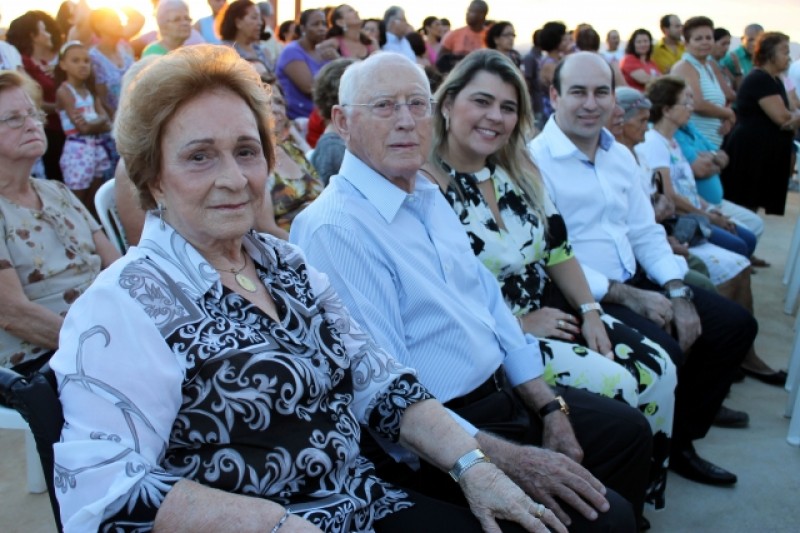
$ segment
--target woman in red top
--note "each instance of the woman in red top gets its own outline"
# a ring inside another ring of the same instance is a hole
[[[651,33],[645,29],[637,29],[633,33],[628,41],[626,46],[625,55],[620,63],[620,67],[626,82],[629,86],[641,91],[644,91],[646,84],[651,80],[658,77],[662,74],[656,65],[651,61],[651,57],[653,46],[653,41]]]
[[[47,29],[48,23],[56,24],[46,13],[39,11],[29,11],[11,22],[6,37],[8,42],[17,48],[21,56],[25,72],[38,83],[42,90],[42,108],[47,114],[45,129],[48,145],[43,161],[47,178],[63,181],[59,162],[65,138],[55,107],[56,93],[57,86],[53,76],[54,64],[49,61],[53,58],[53,38]]]

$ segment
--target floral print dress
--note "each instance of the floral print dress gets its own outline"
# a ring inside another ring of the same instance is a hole
[[[443,167],[450,173],[451,183],[445,195],[467,231],[474,252],[497,278],[504,298],[514,314],[519,317],[547,306],[554,307],[551,296],[558,291],[545,269],[574,258],[563,219],[545,192],[544,211],[547,218],[546,228],[535,212],[530,208],[531,202],[514,184],[502,168],[490,166],[489,170],[499,210],[505,229],[501,229],[478,187],[478,181],[474,174],[457,172],[443,162]],[[654,448],[648,500],[659,508],[663,507],[676,384],[676,370],[667,353],[654,342],[609,315],[601,315],[614,351],[614,362],[580,344],[545,338],[539,338],[545,371],[544,378],[549,383],[576,387],[625,401],[640,410],[648,420],[654,435]]]

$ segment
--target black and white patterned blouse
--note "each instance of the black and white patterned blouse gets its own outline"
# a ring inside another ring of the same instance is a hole
[[[359,454],[360,422],[389,443],[397,441],[401,416],[409,405],[430,397],[408,368],[403,367],[371,341],[350,318],[325,276],[307,266],[298,248],[267,236],[249,234],[244,243],[276,305],[281,321],[277,322],[221,283],[217,272],[177,233],[148,216],[140,245],[106,270],[72,308],[62,330],[59,350],[50,362],[58,377],[65,419],[62,441],[55,446],[55,479],[66,530],[139,531],[150,529],[158,508],[172,486],[183,477],[224,491],[277,501],[327,531],[370,531],[374,520],[410,505],[401,491],[376,478],[373,466]]]
[[[524,315],[542,307],[542,302],[551,280],[543,267],[555,265],[574,257],[572,248],[567,239],[566,227],[563,219],[545,192],[544,212],[547,217],[546,229],[530,206],[530,201],[516,187],[501,167],[487,167],[505,229],[501,229],[478,187],[477,178],[472,174],[449,170],[456,184],[449,186],[445,195],[466,230],[474,253],[497,278],[505,301],[516,316]]]

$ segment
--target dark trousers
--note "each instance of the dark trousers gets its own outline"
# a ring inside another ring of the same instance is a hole
[[[395,512],[375,522],[373,527],[377,533],[442,533],[447,532],[470,533],[483,533],[480,523],[468,507],[432,498],[406,488],[410,500],[415,505],[405,510]],[[521,526],[513,522],[498,520],[498,524],[504,533],[524,533],[525,531]]]
[[[653,322],[622,305],[603,303],[604,310],[659,344],[666,350],[678,368],[678,380],[672,441],[673,454],[690,447],[692,441],[705,437],[730,387],[737,369],[754,341],[758,329],[757,322],[747,310],[726,298],[694,286],[694,304],[702,324],[702,333],[687,355],[682,351],[677,341]],[[646,279],[638,278],[633,285],[646,290],[662,290],[658,286]]]
[[[606,497],[612,506],[607,513],[601,513],[596,521],[588,521],[568,505],[560,503],[572,520],[570,531],[636,531],[636,519],[641,516],[648,477],[652,438],[649,426],[641,414],[626,404],[577,389],[557,387],[557,392],[563,396],[570,407],[570,419],[585,456],[582,464],[609,488]],[[543,436],[543,426],[537,415],[531,415],[507,384],[504,389],[468,406],[452,410],[482,430],[522,444],[541,445]],[[369,436],[362,434],[362,452],[375,463],[379,477],[438,499],[465,505],[465,500],[458,486],[447,474],[424,462],[418,471],[397,463],[380,450]]]

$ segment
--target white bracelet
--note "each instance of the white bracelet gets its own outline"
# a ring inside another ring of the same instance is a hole
[[[489,458],[479,449],[475,449],[461,456],[457,461],[453,467],[448,473],[452,477],[454,481],[458,482],[467,470],[473,466],[480,463],[491,462]]]

